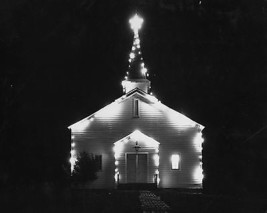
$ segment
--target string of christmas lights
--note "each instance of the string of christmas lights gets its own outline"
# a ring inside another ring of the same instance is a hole
[[[145,79],[150,75],[146,72],[148,71],[144,64],[144,62],[142,56],[140,45],[140,40],[138,31],[140,30],[143,22],[143,19],[136,14],[135,15],[135,16],[129,20],[129,22],[134,33],[134,38],[132,47],[131,51],[129,55],[129,67],[127,72],[126,73],[125,80],[134,79]]]

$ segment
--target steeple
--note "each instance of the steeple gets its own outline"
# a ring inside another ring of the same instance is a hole
[[[142,25],[143,21],[143,19],[136,14],[135,15],[135,16],[129,20],[129,22],[134,33],[134,36],[133,43],[131,51],[129,55],[129,65],[128,70],[126,73],[125,80],[122,81],[123,91],[126,93],[136,88],[138,88],[142,90],[147,93],[150,87],[150,81],[145,78],[148,76],[147,69],[145,66],[142,56],[140,45],[140,40],[138,32],[140,29]]]

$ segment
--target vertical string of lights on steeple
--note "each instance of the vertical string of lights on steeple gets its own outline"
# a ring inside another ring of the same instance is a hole
[[[129,55],[129,65],[128,70],[126,73],[125,80],[134,79],[146,79],[146,77],[148,77],[147,69],[144,64],[141,52],[140,43],[139,33],[138,32],[141,28],[143,21],[143,19],[136,14],[129,20],[129,22],[134,33],[134,38],[132,47],[131,51]]]

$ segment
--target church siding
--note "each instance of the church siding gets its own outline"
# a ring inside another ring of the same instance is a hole
[[[134,119],[132,108],[132,99],[139,97],[135,95],[113,106],[110,111],[109,107],[95,114],[93,121],[89,122],[87,127],[82,130],[72,128],[73,139],[76,144],[75,148],[77,152],[86,151],[90,153],[98,154],[102,154],[102,171],[98,173],[99,178],[89,187],[96,188],[110,188],[114,187],[115,161],[113,147],[115,142],[128,135],[137,129],[148,136],[151,137],[160,143],[159,150],[160,161],[159,170],[159,174],[161,181],[159,186],[164,188],[179,187],[190,185],[197,185],[201,186],[201,182],[194,179],[192,174],[195,166],[199,165],[199,159],[195,157],[202,154],[197,152],[193,140],[197,131],[196,127],[188,123],[175,122],[167,115],[166,110],[159,109],[152,103],[145,102],[139,98],[139,117]],[[179,153],[181,157],[181,170],[176,171],[171,169],[171,163],[170,158],[173,153]],[[125,180],[125,172],[122,168],[126,165],[124,160],[125,156],[121,156],[120,161],[121,175],[122,181]],[[151,163],[149,165],[150,170],[154,169]],[[149,154],[149,162],[153,162],[150,155]],[[153,180],[150,176],[149,179]],[[142,153],[144,150],[140,150]]]

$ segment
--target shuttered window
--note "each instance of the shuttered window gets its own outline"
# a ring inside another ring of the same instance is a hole
[[[139,100],[138,99],[134,99],[133,102],[133,117],[139,117]]]

